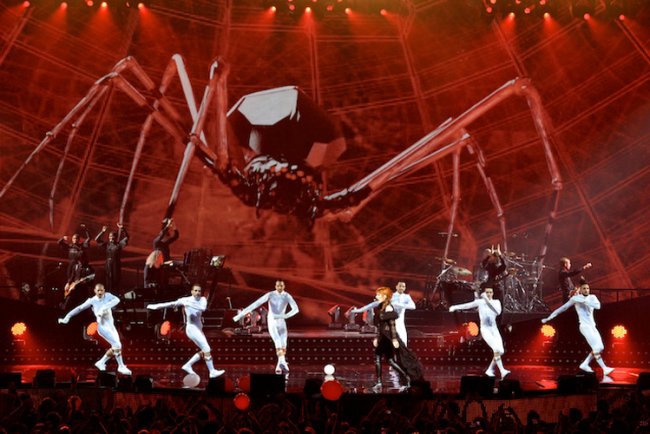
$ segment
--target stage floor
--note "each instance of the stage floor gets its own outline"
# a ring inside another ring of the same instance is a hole
[[[557,389],[557,378],[562,375],[573,375],[579,373],[577,367],[521,365],[506,365],[512,372],[507,378],[519,381],[523,392],[531,394],[555,393]],[[460,390],[460,379],[466,375],[482,375],[486,366],[468,365],[431,366],[427,364],[424,368],[424,378],[431,383],[432,392],[439,394],[458,394]],[[93,383],[99,371],[91,364],[70,366],[52,365],[5,365],[0,367],[4,372],[21,372],[24,383],[30,383],[38,369],[54,369],[57,382],[70,383],[73,379],[80,383]],[[335,377],[349,393],[377,393],[371,389],[375,382],[374,364],[349,365],[336,364]],[[133,377],[140,375],[150,375],[153,379],[153,387],[159,389],[183,389],[183,378],[185,374],[178,365],[164,364],[134,364],[126,362],[133,373]],[[291,393],[301,393],[307,379],[324,379],[323,365],[289,363],[291,371],[286,377],[286,392]],[[261,365],[221,365],[216,368],[225,369],[226,386],[237,391],[241,379],[252,373],[274,374],[274,366],[269,364]],[[620,387],[633,387],[642,369],[632,368],[618,368],[608,377],[603,377],[600,369],[595,372],[601,387],[613,388]],[[385,365],[383,369],[383,393],[400,393],[398,375]],[[195,366],[195,370],[202,380],[196,390],[204,390],[208,382],[206,366],[199,361]],[[108,372],[115,372],[115,363],[110,361]]]

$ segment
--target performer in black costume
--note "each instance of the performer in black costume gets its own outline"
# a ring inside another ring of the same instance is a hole
[[[62,250],[67,252],[69,261],[67,269],[67,283],[71,283],[78,280],[82,277],[82,269],[88,266],[87,256],[85,250],[89,248],[90,242],[90,235],[86,226],[82,224],[80,226],[85,232],[85,238],[83,242],[80,242],[80,235],[77,233],[73,234],[71,238],[71,243],[68,243],[68,237],[64,236],[57,241]]]
[[[499,245],[496,249],[492,248],[484,250],[484,258],[481,263],[481,266],[487,275],[487,280],[480,285],[481,289],[492,288],[494,291],[494,298],[500,301],[501,305],[504,305],[504,279],[506,275],[506,263],[501,253]]]
[[[153,241],[153,250],[146,260],[144,271],[144,281],[145,287],[151,287],[156,285],[160,286],[163,282],[163,276],[162,267],[164,263],[170,260],[170,245],[179,238],[179,233],[172,218],[165,218],[162,223],[162,229],[158,236]]]
[[[382,388],[382,358],[386,359],[391,367],[399,374],[404,383],[402,390],[409,389],[411,381],[418,381],[422,379],[422,366],[417,357],[413,352],[406,347],[399,337],[395,325],[395,320],[399,317],[390,302],[393,294],[391,289],[387,287],[379,287],[376,292],[376,299],[379,304],[375,317],[375,321],[377,326],[377,335],[373,342],[375,349],[375,362],[377,382],[373,388],[378,391]]]
[[[94,238],[98,245],[105,248],[106,253],[105,272],[105,288],[108,293],[120,293],[121,261],[121,253],[128,243],[128,234],[124,226],[118,223],[118,232],[110,232],[108,236],[108,242],[104,241],[103,236],[109,228],[103,225],[101,232]]]
[[[585,264],[584,266],[573,271],[571,271],[571,263],[570,259],[566,257],[562,257],[560,260],[560,268],[558,276],[559,284],[559,288],[562,292],[563,302],[566,303],[571,296],[571,294],[575,287],[571,279],[571,277],[575,276],[592,267],[592,264],[590,263]]]

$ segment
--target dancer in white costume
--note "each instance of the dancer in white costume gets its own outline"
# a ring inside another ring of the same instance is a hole
[[[278,360],[275,370],[277,374],[285,373],[289,372],[288,362],[286,361],[287,343],[287,329],[285,320],[292,317],[298,313],[299,309],[295,301],[291,295],[285,291],[285,283],[281,280],[277,280],[275,284],[275,291],[268,292],[253,303],[238,313],[233,319],[236,322],[268,301],[268,311],[267,324],[269,333],[274,343]],[[290,311],[285,313],[287,306],[291,307]]]
[[[492,288],[486,288],[482,295],[478,298],[471,302],[463,304],[451,306],[449,312],[478,308],[480,323],[480,332],[483,339],[493,351],[494,355],[492,360],[488,368],[485,372],[488,376],[495,377],[494,366],[498,367],[503,379],[511,372],[504,368],[501,358],[505,351],[502,338],[497,327],[496,318],[502,311],[502,307],[500,301],[493,298],[494,292]]]
[[[211,349],[203,332],[202,315],[207,308],[207,299],[201,295],[202,291],[201,285],[192,285],[191,296],[179,298],[175,301],[146,305],[147,309],[155,310],[173,307],[183,307],[186,324],[185,330],[187,337],[199,347],[200,351],[194,354],[181,368],[189,374],[196,375],[192,367],[196,362],[203,358],[209,370],[209,378],[215,378],[223,374],[225,370],[215,370],[211,354]]]
[[[396,330],[398,335],[403,342],[406,347],[408,338],[405,323],[405,314],[406,310],[412,310],[416,309],[416,306],[410,295],[405,293],[406,285],[404,281],[399,281],[396,286],[396,292],[394,293],[390,302],[398,316],[398,317],[395,321]]]
[[[106,371],[106,363],[110,358],[114,356],[118,364],[118,372],[125,375],[131,375],[132,373],[124,363],[121,351],[122,347],[118,332],[115,327],[111,310],[120,302],[119,298],[105,291],[104,285],[97,283],[94,289],[95,296],[87,299],[85,302],[71,310],[65,317],[58,320],[59,324],[67,324],[71,318],[86,309],[91,308],[96,317],[98,334],[109,343],[111,347],[100,360],[94,364],[101,371]]]
[[[604,346],[601,336],[596,327],[594,316],[594,309],[600,309],[600,303],[597,297],[590,293],[590,287],[586,282],[582,281],[577,294],[574,295],[563,305],[550,314],[547,318],[540,320],[544,323],[546,323],[567,310],[572,306],[574,306],[579,318],[579,330],[585,338],[592,350],[587,357],[578,367],[585,372],[594,372],[589,365],[594,358],[602,369],[605,376],[611,374],[615,369],[607,366],[606,366],[601,356]]]

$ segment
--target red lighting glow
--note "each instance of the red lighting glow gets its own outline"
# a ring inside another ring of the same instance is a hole
[[[16,322],[11,328],[11,332],[13,336],[18,337],[22,336],[26,333],[27,328],[26,324],[22,322]]]
[[[276,6],[271,6],[270,10],[272,11],[270,12],[276,12],[277,9]]]
[[[541,4],[542,6],[546,4],[546,0],[540,0],[539,2],[540,6]]]
[[[326,6],[326,10],[329,12],[333,11],[333,5],[330,4]]]
[[[171,324],[169,321],[165,321],[161,324],[160,329],[160,335],[163,336],[167,336],[170,334],[171,330]]]
[[[619,16],[619,20],[624,21],[626,17],[624,17],[626,16],[622,14],[620,15]]]
[[[311,7],[306,7],[305,10],[306,13],[310,14],[312,11]]]
[[[87,6],[92,7],[94,4],[95,3],[91,0],[87,0],[86,2]]]
[[[555,328],[551,325],[547,324],[544,324],[541,328],[541,332],[543,336],[547,338],[551,338],[555,336],[556,332]]]
[[[91,337],[96,335],[97,333],[97,322],[91,322],[86,328],[86,335]]]
[[[289,10],[293,11],[295,10],[295,6],[294,4],[290,4],[289,6]]]
[[[549,18],[550,20],[550,14],[549,12],[545,12],[544,15],[544,19],[548,20]]]
[[[470,322],[468,323],[467,324],[467,330],[470,336],[474,337],[478,336],[479,332],[479,326],[474,322]]]
[[[624,339],[627,334],[628,333],[626,328],[622,325],[616,325],[611,329],[611,333],[614,338],[619,339]]]
[[[24,1],[23,4],[24,7],[27,8],[30,6],[30,2],[28,1]]]
[[[243,393],[239,393],[233,398],[233,402],[236,408],[241,411],[244,411],[248,409],[250,405],[250,399],[247,394]]]
[[[493,8],[489,6],[486,8],[486,12],[489,14],[493,12]]]
[[[589,13],[585,13],[583,16],[583,17],[585,20],[589,20],[591,17]]]
[[[514,19],[515,18],[515,14],[514,12],[510,12],[508,15],[509,20],[510,19]]]
[[[497,0],[490,0],[490,3],[494,5],[495,3],[496,5]]]
[[[67,9],[68,5],[66,2],[62,2],[60,5],[60,8],[63,9]]]
[[[351,13],[351,9],[350,8],[346,8],[345,11],[346,14],[350,14]]]
[[[144,3],[138,3],[138,8],[140,9],[144,9],[145,5],[144,7]]]
[[[107,1],[106,3],[105,1],[101,3],[101,7],[103,8],[107,8],[108,6]]]
[[[386,16],[387,14],[387,13],[386,9],[382,9],[381,8],[380,13],[382,16]]]
[[[531,10],[530,8],[526,7],[524,10],[525,14],[530,14]]]

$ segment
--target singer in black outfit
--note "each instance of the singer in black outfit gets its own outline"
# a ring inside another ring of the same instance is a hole
[[[393,293],[389,287],[379,287],[376,292],[376,299],[379,303],[378,310],[375,316],[375,320],[377,327],[377,335],[373,342],[375,349],[375,359],[376,377],[377,381],[374,387],[375,391],[380,391],[382,387],[382,359],[385,358],[389,364],[399,375],[402,380],[402,389],[405,390],[409,388],[412,381],[418,381],[422,379],[422,366],[417,357],[400,339],[395,326],[395,321],[398,317],[391,303]]]
[[[101,232],[94,238],[98,245],[105,248],[106,255],[105,270],[105,290],[110,293],[116,294],[120,294],[121,260],[121,253],[128,243],[128,233],[122,224],[117,223],[118,232],[110,232],[108,236],[108,242],[104,241],[103,237],[109,227],[103,226]]]
[[[574,290],[575,286],[571,279],[571,277],[575,276],[592,267],[592,263],[587,263],[582,267],[575,270],[571,271],[571,263],[570,259],[566,257],[562,257],[560,260],[560,268],[558,276],[559,288],[562,292],[563,302],[565,303],[569,300],[571,292]]]

